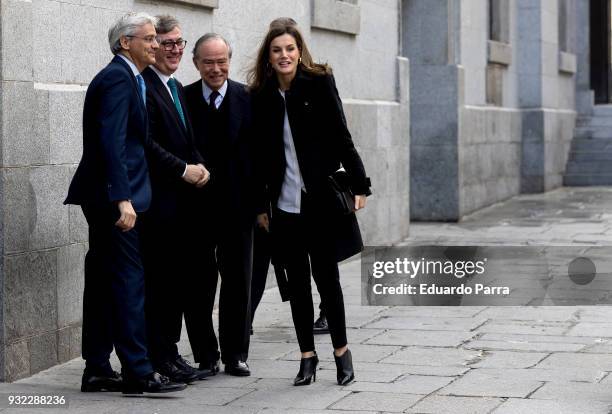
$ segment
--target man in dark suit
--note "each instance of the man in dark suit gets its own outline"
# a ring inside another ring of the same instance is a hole
[[[71,184],[65,204],[80,204],[89,226],[89,250],[85,259],[85,279],[82,350],[86,365],[82,380],[81,391],[115,391],[122,389],[124,393],[167,392],[184,389],[186,385],[172,382],[154,371],[147,355],[144,310],[144,276],[140,253],[139,232],[140,222],[136,216],[148,209],[152,197],[144,147],[147,137],[146,89],[140,72],[148,65],[154,62],[155,51],[158,47],[154,25],[156,19],[144,13],[130,13],[120,18],[109,31],[109,43],[115,58],[92,81],[86,93],[83,116],[83,156]],[[122,377],[111,369],[108,358],[114,347],[121,362]]]
[[[218,357],[217,341],[212,322],[212,313],[217,282],[217,270],[221,276],[221,284],[219,304],[219,343],[226,374],[248,377],[250,371],[246,361],[248,356],[250,319],[250,283],[252,268],[253,229],[257,204],[253,166],[253,145],[251,133],[251,102],[244,85],[228,79],[231,49],[227,41],[217,34],[208,33],[195,43],[193,61],[203,78],[185,88],[187,103],[193,124],[197,147],[211,173],[211,181],[201,192],[198,221],[201,251],[200,257],[204,272],[201,285],[195,290],[203,302],[202,306],[192,300],[193,309],[186,311],[186,322],[195,360],[200,362],[200,369],[218,370]]]
[[[149,119],[149,143],[147,150],[153,196],[149,210],[144,217],[143,236],[143,259],[146,281],[146,313],[149,354],[155,370],[177,382],[188,382],[206,377],[207,373],[196,370],[178,353],[177,343],[180,339],[185,298],[184,289],[196,275],[193,264],[198,255],[193,255],[187,247],[190,236],[193,205],[191,201],[196,187],[201,187],[208,181],[209,173],[203,166],[203,159],[196,150],[190,121],[186,109],[183,88],[174,75],[179,66],[186,44],[178,21],[172,15],[157,16],[156,32],[160,47],[156,50],[155,63],[142,72],[147,88],[147,108]]]

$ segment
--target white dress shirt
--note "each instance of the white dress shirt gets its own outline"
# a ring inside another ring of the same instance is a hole
[[[218,110],[227,92],[228,84],[227,79],[218,90],[219,95],[215,98],[215,106]],[[203,96],[206,103],[209,104],[209,98],[212,93],[212,89],[202,80],[203,92]]]

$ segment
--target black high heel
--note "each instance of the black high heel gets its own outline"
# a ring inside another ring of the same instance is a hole
[[[308,385],[312,382],[316,382],[316,371],[319,360],[316,353],[311,357],[305,358],[301,358],[299,371],[294,381],[294,386]]]
[[[339,357],[334,354],[334,357],[337,370],[337,379],[338,385],[346,385],[355,379],[354,372],[352,361],[352,357],[351,353],[349,349],[348,349]]]

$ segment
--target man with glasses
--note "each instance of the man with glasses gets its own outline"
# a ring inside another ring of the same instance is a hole
[[[203,160],[195,147],[190,119],[187,113],[182,84],[173,76],[178,69],[187,42],[182,37],[182,31],[176,18],[168,15],[156,16],[157,40],[160,46],[155,53],[155,63],[142,72],[147,88],[147,108],[149,119],[149,143],[147,150],[152,189],[151,205],[144,218],[143,235],[143,258],[146,281],[146,314],[149,355],[156,370],[176,382],[191,382],[205,377],[207,373],[198,371],[179,355],[177,345],[180,339],[185,298],[185,288],[195,276],[194,256],[189,250],[193,192],[206,184],[210,174],[203,165]]]
[[[257,201],[254,181],[251,127],[251,102],[244,85],[228,79],[231,55],[231,49],[227,41],[218,34],[208,33],[198,39],[193,50],[193,61],[202,78],[185,88],[188,108],[191,115],[197,147],[211,172],[211,181],[201,192],[198,208],[199,212],[195,221],[200,264],[203,274],[191,288],[193,299],[188,301],[188,308],[185,313],[187,329],[195,360],[200,363],[200,369],[206,369],[217,372],[219,355],[225,365],[225,372],[231,375],[248,376],[250,371],[246,361],[248,354],[250,321],[250,284],[252,268],[253,227],[255,222]],[[212,316],[218,273],[222,276],[219,303],[219,334],[220,356],[212,320]]]
[[[127,393],[157,393],[183,390],[186,384],[175,383],[155,372],[148,358],[145,331],[144,298],[144,274],[141,260],[139,236],[141,223],[140,215],[148,209],[151,201],[151,190],[144,146],[147,140],[146,88],[141,72],[155,61],[157,46],[155,26],[156,19],[144,13],[130,13],[120,18],[109,30],[108,37],[111,50],[115,57],[91,82],[86,93],[83,114],[83,155],[70,186],[66,204],[76,204],[81,206],[89,227],[89,250],[85,259],[85,287],[83,303],[83,326],[82,349],[86,367],[82,378],[81,392],[120,391]],[[112,370],[108,359],[114,347],[122,366],[122,376]]]

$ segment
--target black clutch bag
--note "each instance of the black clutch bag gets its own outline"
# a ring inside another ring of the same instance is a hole
[[[347,172],[343,170],[339,170],[328,177],[329,180],[334,202],[335,210],[344,215],[345,215],[355,212],[354,204],[355,206],[354,195],[350,188],[350,180]]]

